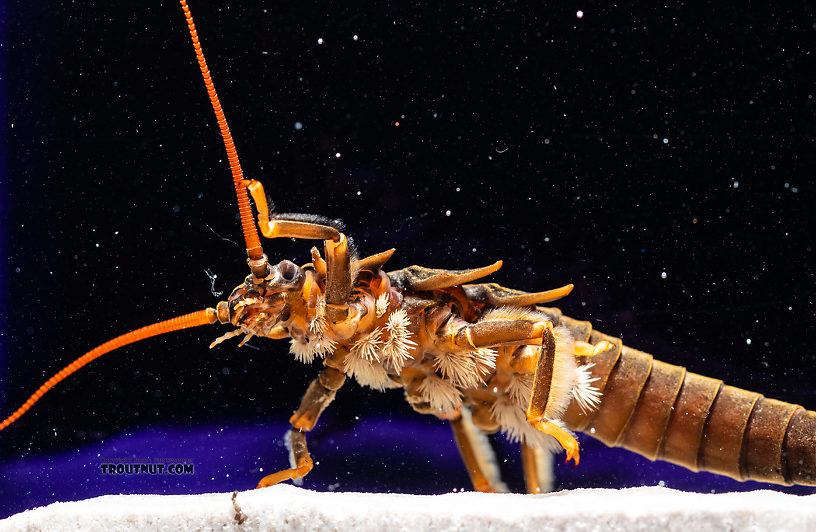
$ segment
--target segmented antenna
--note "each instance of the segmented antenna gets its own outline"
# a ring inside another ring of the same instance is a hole
[[[205,309],[146,326],[115,338],[91,350],[68,365],[53,376],[36,390],[23,405],[7,418],[0,423],[0,432],[24,414],[47,392],[57,384],[78,370],[99,357],[122,346],[161,334],[198,326],[215,323],[217,319],[216,311],[212,308]]]
[[[186,19],[196,56],[203,78],[224,142],[237,196],[240,216],[248,254],[250,267],[256,277],[267,277],[267,260],[262,249],[250,205],[241,167],[235,146],[199,41],[192,15],[185,0],[179,0]]]

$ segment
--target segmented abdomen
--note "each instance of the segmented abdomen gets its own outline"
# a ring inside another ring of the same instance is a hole
[[[595,383],[603,393],[602,402],[596,410],[586,414],[574,403],[563,418],[570,429],[585,432],[611,446],[623,447],[653,460],[665,460],[695,471],[704,470],[742,480],[754,480],[779,484],[816,485],[816,413],[795,405],[764,397],[760,394],[725,385],[722,381],[689,372],[684,368],[654,360],[652,355],[622,345],[621,340],[593,330],[590,324],[563,316],[557,308],[542,308],[554,321],[569,328],[575,337],[594,344],[603,340],[614,343],[614,349],[593,357],[592,374],[600,379]]]

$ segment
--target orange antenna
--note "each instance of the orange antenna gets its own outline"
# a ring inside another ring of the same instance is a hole
[[[254,275],[260,278],[266,277],[268,273],[268,261],[263,252],[253,218],[246,188],[243,182],[243,175],[235,146],[199,41],[192,15],[185,0],[180,0],[181,5],[184,12],[197,59],[203,78],[224,142],[237,196],[239,209],[246,245],[249,265]]]
[[[154,336],[188,328],[214,323],[217,321],[217,313],[212,307],[146,326],[127,333],[105,343],[88,352],[71,363],[56,374],[38,388],[21,407],[0,423],[0,432],[23,415],[47,392],[57,384],[78,370],[97,358],[122,346]]]

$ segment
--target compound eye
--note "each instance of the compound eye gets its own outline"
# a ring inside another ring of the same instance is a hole
[[[292,262],[287,260],[284,260],[279,263],[278,267],[281,274],[282,279],[287,282],[293,281],[297,276],[299,272],[299,268]]]

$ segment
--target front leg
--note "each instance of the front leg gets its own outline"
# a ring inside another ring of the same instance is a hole
[[[259,181],[251,180],[241,181],[251,195],[258,211],[258,225],[265,238],[291,238],[324,240],[327,266],[326,297],[328,318],[333,322],[345,321],[349,314],[348,301],[352,287],[352,277],[347,236],[333,227],[309,221],[278,219],[269,219],[267,200],[263,186]]]
[[[299,407],[290,419],[291,428],[286,435],[286,444],[290,454],[290,468],[265,476],[258,484],[257,488],[261,488],[271,486],[286,480],[292,480],[296,483],[313,469],[313,462],[308,450],[305,434],[313,428],[322,412],[334,398],[337,390],[345,383],[345,376],[341,371],[327,366],[321,372],[317,378],[313,380],[303,397]]]
[[[291,429],[285,434],[287,448],[290,453],[290,462],[291,468],[282,470],[264,477],[260,481],[255,489],[271,486],[286,480],[293,480],[296,484],[303,477],[310,472],[313,467],[313,461],[308,451],[305,435],[306,434],[295,429]]]

